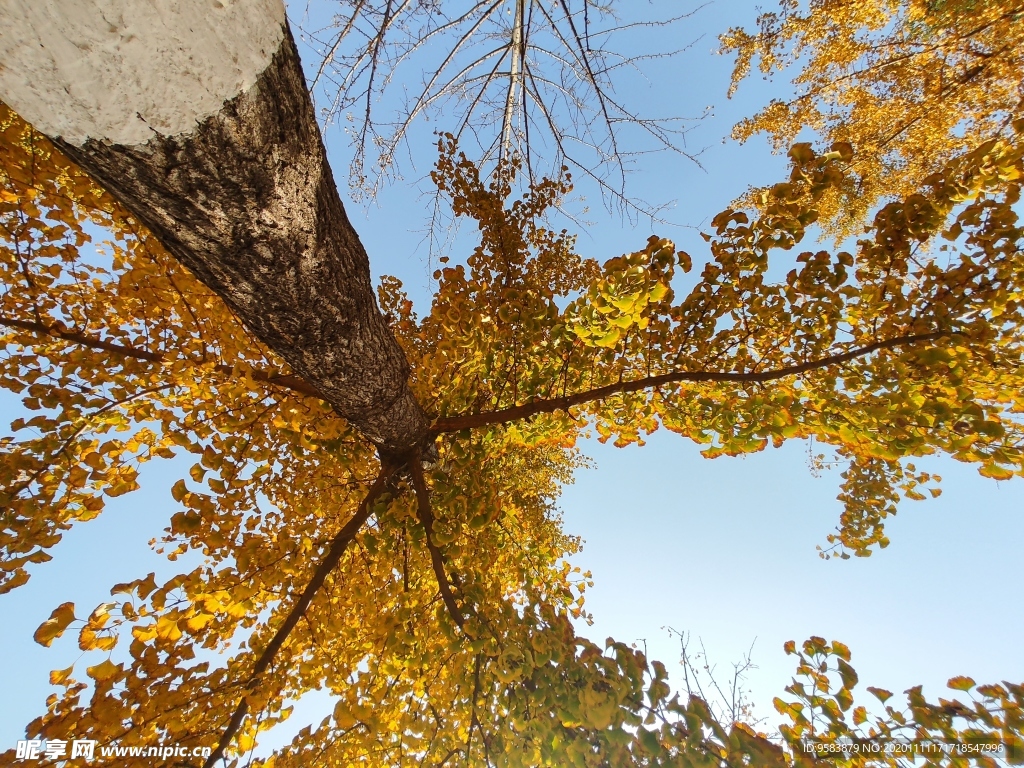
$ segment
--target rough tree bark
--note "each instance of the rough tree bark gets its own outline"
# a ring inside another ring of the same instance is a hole
[[[327,159],[296,49],[279,0],[226,4],[183,0],[167,13],[130,0],[64,0],[58,9],[45,9],[31,0],[14,0],[0,35],[0,97],[57,144],[146,225],[178,260],[227,302],[247,328],[322,394],[323,398],[389,456],[409,455],[428,438],[428,421],[407,385],[409,366],[375,301],[366,253],[343,208]],[[89,88],[108,87],[116,96],[99,105]],[[251,27],[231,33],[232,23]],[[155,70],[149,79],[140,67]]]

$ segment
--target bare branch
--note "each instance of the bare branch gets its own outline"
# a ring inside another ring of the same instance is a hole
[[[365,0],[357,0],[356,4],[348,21],[343,29],[337,36],[333,45],[323,58],[315,76],[310,84],[311,89],[315,88],[324,72],[325,68],[331,63],[341,44],[354,25],[358,18],[364,4]]]
[[[649,206],[630,201],[624,192],[630,157],[650,151],[672,151],[693,159],[676,139],[685,131],[678,118],[665,119],[644,117],[612,98],[614,71],[628,67],[637,70],[643,61],[675,52],[627,54],[610,49],[612,32],[634,26],[667,26],[691,14],[618,23],[609,7],[586,3],[575,11],[567,1],[510,0],[473,0],[449,14],[446,4],[390,0],[378,2],[341,2],[335,23],[320,30],[304,29],[304,37],[320,58],[312,85],[326,123],[343,123],[355,149],[349,180],[356,194],[373,194],[396,170],[398,151],[409,139],[414,120],[437,112],[449,123],[441,128],[460,135],[470,134],[478,145],[480,164],[495,162],[516,151],[525,158],[526,178],[541,176],[541,164],[574,166],[600,185],[605,202],[629,214],[657,215]],[[398,72],[428,72],[393,118],[381,112],[396,103],[382,98],[387,85],[401,76]],[[656,143],[637,152],[626,152],[618,134],[633,124]],[[571,154],[564,151],[566,139],[578,140],[586,151]],[[504,68],[488,63],[495,57],[511,64]]]
[[[516,93],[520,86],[522,77],[521,68],[524,63],[525,51],[525,0],[515,0],[515,15],[510,46],[510,67],[502,129],[501,157],[507,157],[511,149],[511,138],[513,114],[516,100]]]

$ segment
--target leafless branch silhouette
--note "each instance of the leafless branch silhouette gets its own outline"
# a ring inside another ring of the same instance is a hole
[[[439,129],[452,133],[484,168],[515,152],[524,159],[524,182],[556,174],[563,165],[596,183],[608,208],[631,218],[637,214],[655,216],[658,210],[627,195],[626,178],[638,155],[667,151],[697,160],[697,154],[685,148],[685,135],[695,118],[646,116],[633,109],[614,89],[629,70],[641,74],[644,62],[673,56],[685,49],[624,54],[613,47],[615,34],[637,26],[673,26],[694,12],[656,20],[624,21],[616,15],[612,0],[333,0],[331,19],[313,18],[310,5],[300,24],[303,41],[317,59],[311,73],[311,86],[325,130],[341,125],[354,148],[348,180],[357,199],[372,195],[401,172],[399,157],[417,120],[439,120]]]

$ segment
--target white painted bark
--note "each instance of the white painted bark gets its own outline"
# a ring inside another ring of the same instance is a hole
[[[388,457],[404,460],[428,440],[428,421],[407,385],[409,366],[375,301],[367,255],[346,215],[331,173],[293,40],[279,0],[4,0],[0,97],[43,132],[137,216],[176,258],[230,305],[242,322]]]
[[[5,102],[40,131],[80,147],[89,138],[117,144],[143,144],[156,134],[171,136],[187,132],[222,108],[224,102],[248,90],[269,64],[284,36],[285,12],[282,0],[4,0],[0,23],[0,90]]]

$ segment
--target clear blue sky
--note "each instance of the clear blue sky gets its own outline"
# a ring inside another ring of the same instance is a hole
[[[797,443],[742,458],[703,460],[694,445],[661,431],[643,448],[620,449],[587,443],[596,468],[583,471],[561,499],[566,528],[587,541],[576,563],[593,572],[596,583],[586,602],[596,622],[580,630],[595,639],[645,640],[651,656],[665,660],[672,674],[679,647],[661,627],[668,625],[700,637],[723,671],[755,641],[750,687],[758,712],[779,723],[770,701],[788,682],[794,666],[782,651],[783,641],[817,634],[847,642],[863,683],[899,691],[919,682],[933,698],[953,674],[968,674],[980,681],[1024,681],[1024,570],[1019,552],[1024,541],[1024,482],[998,483],[979,477],[972,468],[939,458],[916,463],[945,477],[940,499],[906,504],[887,527],[892,546],[865,560],[822,562],[814,550],[839,521],[838,476],[827,473],[815,479],[808,470],[806,445]],[[12,746],[28,720],[44,710],[48,670],[66,667],[81,654],[70,634],[45,650],[32,642],[31,634],[57,604],[69,599],[89,608],[107,599],[110,585],[155,571],[167,577],[182,568],[155,555],[147,546],[171,514],[170,485],[187,467],[173,461],[145,468],[141,491],[116,500],[99,519],[73,528],[27,585],[0,599],[4,626],[0,638],[0,751]],[[700,226],[751,184],[778,180],[786,167],[759,139],[743,147],[722,139],[735,121],[787,89],[786,83],[747,82],[732,102],[725,99],[731,60],[713,55],[716,34],[735,24],[753,24],[755,2],[733,0],[709,4],[662,40],[667,47],[697,41],[681,58],[647,68],[650,82],[629,84],[631,102],[649,113],[697,116],[710,104],[716,108],[689,136],[689,149],[701,150],[706,173],[684,159],[664,156],[642,160],[632,181],[634,194],[654,202],[677,201],[667,216],[679,225]],[[349,204],[349,213],[370,254],[373,273],[399,275],[424,311],[430,288],[426,248],[419,246],[425,221],[423,200],[411,183],[387,188],[369,210]],[[603,213],[595,199],[589,218],[598,220],[580,236],[580,251],[601,260],[642,247],[651,232],[670,237],[698,259],[705,250],[694,228],[628,223]],[[310,720],[318,722],[330,708],[322,697],[312,696],[272,739],[277,744]],[[327,137],[343,193],[347,149],[334,132]],[[429,130],[445,128],[443,121],[425,127],[418,150],[425,160],[409,180],[428,172],[432,159]],[[0,398],[3,427],[17,414],[15,400]],[[662,1],[650,7],[679,8],[679,3]]]

